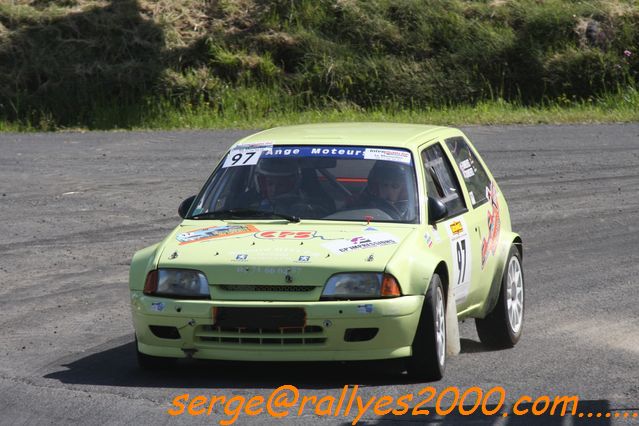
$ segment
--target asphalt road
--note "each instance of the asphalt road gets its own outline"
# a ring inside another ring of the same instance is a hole
[[[39,134],[0,134],[0,424],[127,423],[159,423],[192,422],[211,424],[230,417],[217,407],[211,416],[170,418],[166,412],[173,397],[182,393],[226,396],[263,394],[285,383],[297,386],[303,395],[338,396],[344,384],[358,385],[362,396],[396,396],[426,387],[401,375],[394,364],[374,363],[276,365],[209,362],[188,363],[162,374],[139,372],[135,363],[127,284],[129,260],[135,251],[162,239],[179,221],[176,211],[180,201],[199,190],[227,146],[248,132],[205,131],[199,132],[107,132]],[[639,124],[624,125],[475,127],[465,129],[493,171],[509,203],[514,227],[524,237],[527,304],[524,334],[518,346],[511,350],[489,351],[480,344],[471,320],[461,325],[462,353],[449,361],[445,379],[433,384],[439,391],[451,385],[462,388],[504,386],[509,405],[520,395],[578,395],[583,413],[611,412],[613,416],[598,422],[639,424],[639,418],[615,419],[614,414],[639,409],[639,222]],[[360,420],[366,424],[402,422],[497,424],[579,424],[579,418],[455,416],[399,417],[388,415],[380,418],[369,412]],[[288,424],[349,424],[355,415],[326,418],[307,413],[282,420]],[[243,417],[236,424],[275,423],[269,416]]]

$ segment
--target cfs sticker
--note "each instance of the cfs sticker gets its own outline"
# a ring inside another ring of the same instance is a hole
[[[261,231],[263,232],[256,233],[254,237],[261,239],[291,240],[300,240],[311,239],[315,237],[316,231]]]
[[[298,262],[303,263],[305,263],[310,261],[311,256],[299,256],[298,261]]]
[[[381,232],[376,232],[363,236],[359,236],[348,239],[338,240],[333,241],[323,244],[323,247],[327,248],[337,254],[343,254],[358,250],[376,248],[388,245],[396,244],[400,241],[396,237],[390,234]]]
[[[188,232],[179,234],[175,237],[180,243],[182,245],[213,239],[221,238],[251,233],[259,232],[259,229],[252,225],[226,225],[222,226],[218,226],[198,229]]]
[[[483,269],[487,261],[489,254],[495,254],[500,232],[500,217],[499,200],[498,202],[496,187],[492,181],[486,189],[486,196],[490,203],[490,209],[487,213],[488,231],[488,236],[483,238],[482,237],[481,258],[481,265]]]
[[[235,258],[236,261],[244,261],[248,260],[248,254],[237,254]]]
[[[263,153],[272,151],[272,142],[258,142],[260,143],[243,144],[234,146],[230,151],[222,167],[224,168],[241,166],[252,165],[256,164]]]
[[[453,270],[452,282],[454,286],[454,290],[456,302],[460,303],[464,301],[468,295],[470,287],[472,271],[472,260],[470,239],[468,234],[466,225],[464,219],[459,219],[449,224],[448,230],[451,243]]]

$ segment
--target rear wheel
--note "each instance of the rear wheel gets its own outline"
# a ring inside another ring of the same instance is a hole
[[[162,370],[174,366],[176,362],[175,358],[162,357],[158,357],[145,354],[139,351],[138,346],[137,335],[135,341],[135,347],[137,358],[137,362],[140,369],[152,371],[157,370]]]
[[[412,346],[412,355],[408,361],[408,372],[411,376],[428,381],[436,381],[441,379],[444,375],[446,359],[446,337],[445,302],[443,286],[439,276],[434,273],[425,297],[416,334]]]
[[[524,277],[520,254],[516,247],[512,245],[507,261],[501,285],[499,298],[496,307],[483,319],[475,319],[477,333],[482,343],[492,348],[506,348],[513,347],[519,340],[522,334],[524,317]]]

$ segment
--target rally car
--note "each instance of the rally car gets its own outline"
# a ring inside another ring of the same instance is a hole
[[[521,338],[524,315],[524,287],[521,237],[512,231],[508,207],[499,186],[468,138],[458,129],[418,125],[361,123],[308,125],[275,128],[248,136],[232,145],[197,196],[188,197],[177,209],[183,220],[162,242],[136,252],[130,268],[131,303],[139,366],[154,369],[178,358],[254,361],[314,361],[406,359],[407,371],[416,377],[437,381],[444,374],[447,351],[447,314],[459,320],[474,317],[480,341],[492,347],[511,347]]]

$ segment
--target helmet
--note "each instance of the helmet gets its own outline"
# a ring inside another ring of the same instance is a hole
[[[401,165],[394,162],[380,160],[376,162],[374,166],[371,169],[368,176],[368,188],[369,192],[376,196],[380,197],[380,185],[390,185],[396,190],[401,191],[396,194],[399,199],[405,199],[406,195],[405,187],[406,185],[406,169]]]
[[[255,177],[256,188],[261,195],[268,198],[273,198],[279,195],[292,192],[298,189],[301,181],[301,172],[296,160],[292,159],[276,158],[266,158],[259,161],[256,168]]]
[[[397,182],[403,184],[405,183],[406,172],[402,166],[394,162],[386,161],[377,161],[370,171],[368,177],[369,184],[375,186],[382,182]]]

